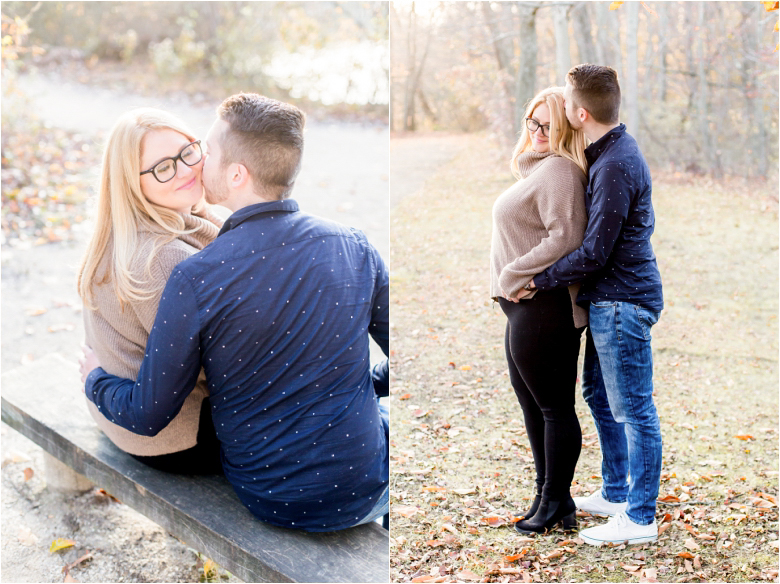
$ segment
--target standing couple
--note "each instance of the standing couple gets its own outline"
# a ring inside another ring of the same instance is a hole
[[[561,522],[566,529],[576,526],[576,509],[612,517],[606,524],[582,530],[579,535],[589,544],[650,542],[658,539],[655,512],[661,471],[662,447],[659,419],[653,402],[651,332],[663,307],[661,280],[650,241],[654,226],[650,172],[636,142],[619,122],[620,90],[615,70],[604,66],[578,65],[568,72],[565,88],[549,88],[532,99],[525,113],[526,125],[512,155],[512,173],[520,180],[502,194],[494,203],[491,254],[491,296],[498,301],[508,319],[505,340],[510,379],[522,409],[536,470],[536,497],[515,528],[522,533],[542,533]],[[581,448],[581,431],[574,407],[580,337],[587,324],[586,345],[582,378],[583,396],[592,413],[602,449],[602,488],[587,497],[571,499],[570,487]]]
[[[388,272],[378,253],[358,230],[300,212],[290,195],[301,165],[305,116],[297,107],[255,94],[238,94],[223,101],[203,145],[176,116],[154,109],[133,110],[120,118],[112,131],[104,155],[95,231],[79,273],[79,292],[85,304],[87,345],[81,368],[89,410],[99,426],[117,446],[151,467],[188,474],[223,472],[245,506],[259,519],[276,525],[310,531],[332,531],[388,516],[388,416],[377,397],[388,393],[386,361],[370,370],[369,335],[388,353]],[[220,204],[233,212],[225,222],[209,211],[210,204]]]

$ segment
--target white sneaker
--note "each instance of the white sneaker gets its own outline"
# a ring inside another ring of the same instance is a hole
[[[648,543],[657,541],[658,533],[657,524],[655,520],[649,525],[640,525],[632,521],[625,513],[621,512],[612,517],[606,524],[582,530],[578,534],[586,543],[597,546],[606,543],[620,544],[625,543],[630,545],[635,544]]]
[[[610,502],[604,499],[600,489],[587,497],[574,497],[573,499],[577,509],[587,512],[594,515],[609,516],[613,516],[626,510],[627,506],[627,502],[617,503]]]

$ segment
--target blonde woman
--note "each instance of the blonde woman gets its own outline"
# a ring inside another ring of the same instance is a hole
[[[530,292],[526,287],[534,276],[581,245],[587,220],[584,199],[586,183],[585,136],[571,128],[564,113],[563,88],[553,87],[541,92],[530,101],[525,112],[524,128],[512,155],[511,169],[518,181],[497,198],[493,208],[493,228],[491,248],[491,296],[498,301],[508,320],[505,335],[505,346],[511,383],[521,406],[535,464],[536,478],[536,496],[530,509],[521,513],[525,518],[514,525],[522,533],[543,532],[562,520],[565,528],[576,526],[575,508],[569,489],[581,448],[581,431],[574,407],[576,372],[581,333],[587,322],[587,313],[575,304],[576,288]]]
[[[79,271],[78,286],[83,303],[87,345],[93,349],[104,370],[120,377],[136,378],[143,359],[148,336],[153,326],[161,294],[171,272],[177,264],[208,245],[217,235],[222,222],[208,210],[201,182],[203,158],[200,142],[178,118],[161,110],[145,108],[127,112],[115,123],[105,150],[97,206],[96,227]],[[108,421],[89,399],[86,406],[100,428],[118,447],[150,466],[173,472],[219,472],[219,450],[210,416],[205,378],[202,373],[198,383],[180,410],[160,433],[152,437],[138,435]]]

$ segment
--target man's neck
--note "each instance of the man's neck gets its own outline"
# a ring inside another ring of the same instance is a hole
[[[620,125],[619,123],[615,124],[609,124],[605,125],[594,122],[590,125],[583,128],[584,133],[591,143],[595,143],[609,132]]]
[[[234,213],[246,207],[260,203],[274,202],[278,199],[269,199],[259,196],[253,192],[247,192],[245,193],[235,194],[219,204],[224,206]]]

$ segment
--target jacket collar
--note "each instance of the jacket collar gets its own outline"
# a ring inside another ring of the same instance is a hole
[[[623,135],[626,130],[625,124],[621,123],[596,141],[589,145],[585,150],[586,159],[589,167],[595,162],[606,149],[607,146],[612,138],[616,138]]]
[[[247,206],[234,212],[225,222],[219,233],[219,236],[233,229],[245,221],[256,216],[273,213],[273,212],[282,213],[296,212],[300,210],[298,204],[294,199],[287,199],[281,201],[265,202]]]

